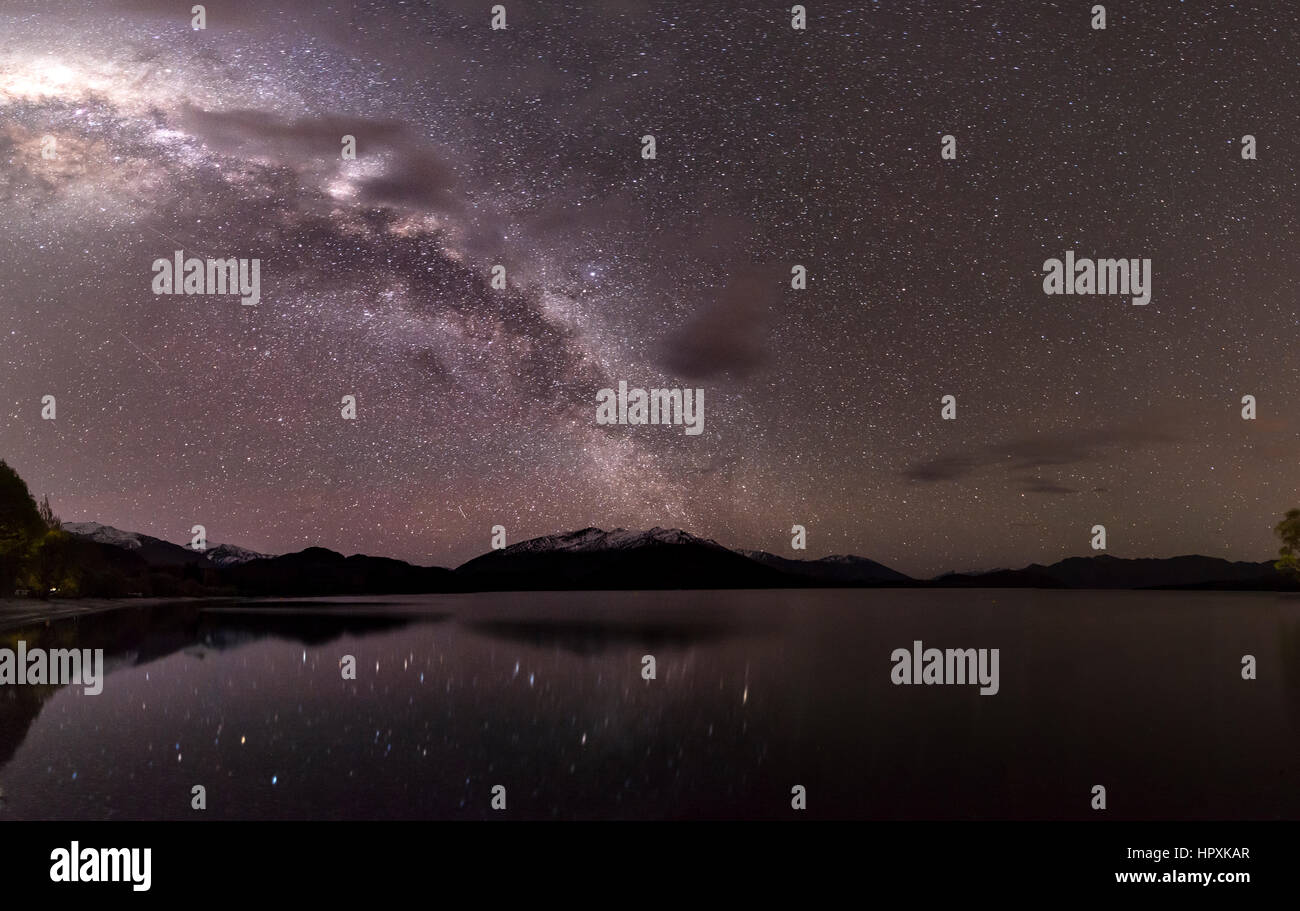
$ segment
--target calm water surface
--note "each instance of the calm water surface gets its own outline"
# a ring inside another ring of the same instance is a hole
[[[273,602],[271,606],[133,608],[44,622],[0,616],[0,646],[105,648],[109,667],[101,696],[84,696],[80,687],[0,686],[0,819],[27,818],[789,818],[1097,818],[1088,805],[1093,784],[1107,787],[1109,818],[1300,819],[1300,597],[1266,593],[823,590],[819,591],[494,594]],[[918,639],[928,647],[999,648],[1000,692],[984,697],[973,686],[894,686],[890,653]],[[209,808],[202,815],[190,808],[192,786],[205,786]],[[1241,680],[1241,659],[1249,653],[1258,659],[1258,680]],[[489,809],[494,784],[508,789],[505,814]],[[793,785],[807,788],[807,812],[789,809]],[[642,655],[656,657],[657,680],[642,680]],[[357,680],[341,679],[342,656],[356,657]]]

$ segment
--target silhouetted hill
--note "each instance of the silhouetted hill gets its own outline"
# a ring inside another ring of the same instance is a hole
[[[644,533],[620,529],[610,532],[592,528],[566,534],[533,539],[474,558],[455,570],[469,590],[525,590],[716,589],[794,587],[804,584],[800,578],[766,566],[713,542],[681,531],[656,528]]]
[[[1272,562],[1237,562],[1197,555],[1168,558],[1117,558],[1107,554],[1091,557],[1070,557],[1047,566],[1032,564],[1020,570],[999,570],[987,573],[949,574],[932,579],[930,584],[941,587],[1022,587],[1100,589],[1201,588],[1227,590],[1287,590],[1297,588],[1297,582],[1274,570]]]
[[[347,557],[325,548],[313,547],[296,553],[250,561],[221,570],[221,581],[241,594],[258,595],[412,594],[456,591],[456,577],[450,570],[439,567],[419,567],[399,560],[361,555]]]
[[[197,596],[214,593],[210,587],[216,584],[215,567],[207,566],[202,559],[183,559],[187,554],[186,549],[159,541],[165,548],[146,547],[132,550],[70,534],[66,547],[66,564],[75,568],[77,579],[76,595],[98,597],[156,596],[160,597]]]
[[[1159,559],[1126,559],[1105,555],[1067,558],[1052,564],[977,573],[948,574],[921,582],[864,557],[837,555],[814,560],[796,560],[760,551],[735,551],[677,529],[605,531],[595,527],[530,539],[470,560],[453,570],[413,565],[400,560],[360,555],[348,556],[320,547],[268,558],[229,544],[201,553],[148,536],[90,522],[64,526],[75,535],[71,558],[81,573],[80,594],[115,597],[131,594],[167,597],[181,595],[306,596],[377,594],[412,594],[463,591],[719,589],[847,586],[918,586],[948,588],[1144,589],[1297,590],[1300,583],[1274,570],[1271,562],[1236,562],[1196,555]]]
[[[134,552],[152,567],[197,565],[204,566],[211,564],[224,567],[270,556],[233,545],[226,544],[212,545],[202,552],[139,533],[126,531],[95,522],[69,523],[61,524],[63,530],[78,537]]]
[[[911,578],[877,562],[863,557],[840,555],[834,555],[814,560],[798,560],[786,558],[762,551],[742,550],[740,553],[762,564],[786,573],[807,578],[819,584],[849,586],[858,585],[909,584],[915,582]]]
[[[148,565],[155,568],[165,567],[209,565],[203,553],[143,534],[124,531],[98,523],[63,523],[63,530],[84,539],[130,552],[138,556]]]

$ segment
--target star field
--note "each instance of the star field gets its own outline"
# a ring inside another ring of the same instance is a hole
[[[68,522],[93,520],[179,542],[200,522],[212,540],[278,553],[315,545],[449,566],[487,550],[490,526],[505,525],[510,542],[580,527],[680,527],[724,544],[788,553],[792,523],[808,527],[809,556],[857,552],[914,575],[1042,561],[1088,552],[1089,528],[1101,522],[1118,557],[1197,553],[1259,561],[1273,554],[1272,523],[1300,498],[1297,346],[1297,11],[1280,3],[1110,3],[1106,30],[1090,28],[1089,2],[808,4],[808,30],[791,29],[789,4],[664,2],[508,3],[507,29],[492,31],[488,3],[208,2],[206,30],[191,29],[188,2],[91,0],[72,9],[26,0],[4,0],[0,20],[0,198],[0,453]],[[153,295],[150,263],[179,249],[194,257],[259,257],[262,302],[245,308],[236,297]],[[1153,295],[1145,308],[1119,296],[1045,296],[1042,263],[1065,254],[1152,259]],[[595,393],[618,384],[705,389],[705,430],[595,424]],[[1241,420],[1244,394],[1258,397],[1259,420]],[[341,396],[356,395],[357,421],[340,419]],[[940,419],[940,397],[956,396],[957,420]],[[808,268],[807,290],[790,288],[792,265]],[[941,136],[956,136],[957,159],[940,159]],[[357,160],[341,159],[341,136],[356,136]],[[40,419],[45,394],[58,398],[58,419]],[[1258,160],[1240,156],[1245,134],[1258,137]],[[494,264],[506,266],[507,288],[490,286]],[[640,156],[645,134],[656,137],[656,159]]]

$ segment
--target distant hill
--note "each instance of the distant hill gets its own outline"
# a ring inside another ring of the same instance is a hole
[[[163,567],[197,565],[204,565],[208,562],[202,554],[185,547],[139,533],[127,532],[99,523],[90,522],[86,523],[62,523],[63,530],[96,543],[107,545],[132,552],[151,567]]]
[[[86,539],[137,553],[145,562],[154,567],[214,564],[223,567],[264,558],[268,556],[238,546],[225,544],[211,546],[201,552],[139,533],[125,531],[95,522],[61,523],[62,530]]]
[[[446,568],[416,566],[399,560],[361,555],[346,556],[324,548],[312,547],[300,552],[250,561],[227,567],[221,574],[221,582],[242,594],[280,596],[356,594],[407,594],[456,591],[457,586],[454,574]]]
[[[586,528],[579,531],[533,539],[485,554],[458,567],[455,572],[468,590],[516,590],[717,589],[799,587],[801,580],[722,546],[680,530],[656,528],[643,532]]]
[[[813,560],[793,559],[755,550],[736,551],[678,529],[653,528],[648,531],[587,529],[529,539],[476,557],[453,570],[364,555],[347,556],[319,547],[280,556],[267,556],[233,545],[216,545],[201,553],[166,541],[96,523],[65,523],[64,528],[80,540],[74,560],[83,568],[82,594],[309,596],[339,594],[383,594],[473,591],[707,589],[904,586],[949,588],[1152,589],[1298,590],[1298,582],[1274,570],[1271,562],[1236,562],[1196,555],[1159,559],[1126,559],[1105,555],[1067,558],[1052,564],[974,573],[952,573],[918,581],[864,556],[836,555]]]
[[[741,554],[762,564],[789,574],[806,577],[820,584],[851,586],[855,585],[908,584],[915,582],[911,578],[877,562],[863,557],[839,555],[833,555],[814,560],[798,560],[786,558],[762,551],[742,550]]]
[[[68,560],[79,569],[81,595],[118,598],[133,595],[171,597],[234,593],[223,587],[221,569],[265,557],[252,551],[232,545],[217,545],[202,552],[136,532],[125,531],[95,522],[64,522],[60,527],[72,536]]]
[[[271,555],[263,554],[234,545],[226,544],[219,544],[208,548],[202,553],[209,561],[221,567],[225,567],[237,565],[260,559],[269,559]]]
[[[949,574],[932,579],[929,584],[940,587],[1020,587],[1098,589],[1196,588],[1246,590],[1284,590],[1297,588],[1296,582],[1275,570],[1271,561],[1259,562],[1238,562],[1196,555],[1167,558],[1119,558],[1108,555],[1089,557],[1070,557],[1049,565],[1031,564],[1020,570],[998,570],[986,573]]]

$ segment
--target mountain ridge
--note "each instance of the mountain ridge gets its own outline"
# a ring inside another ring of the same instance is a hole
[[[986,588],[997,587],[1096,590],[1151,589],[1295,590],[1300,584],[1274,569],[1271,561],[1234,561],[1196,554],[1162,558],[1127,558],[1104,554],[1065,557],[1051,564],[1031,563],[1019,569],[943,574],[926,579],[916,579],[871,559],[849,554],[834,554],[815,559],[785,557],[755,549],[733,549],[681,529],[656,527],[643,531],[617,528],[607,531],[594,526],[531,538],[479,555],[455,567],[420,566],[391,558],[343,554],[318,546],[282,555],[266,555],[231,544],[215,545],[202,553],[149,536],[91,522],[64,524],[65,530],[95,544],[119,566],[140,575],[181,572],[204,593],[268,595],[364,594],[529,590],[851,587]],[[111,554],[119,551],[130,556],[117,561]]]
[[[227,544],[211,545],[201,552],[138,532],[130,532],[97,522],[65,522],[60,524],[63,530],[82,538],[132,551],[143,551],[175,548],[200,561],[204,559],[223,567],[272,556],[235,545]],[[182,564],[190,562],[189,557],[178,554],[174,558]]]

